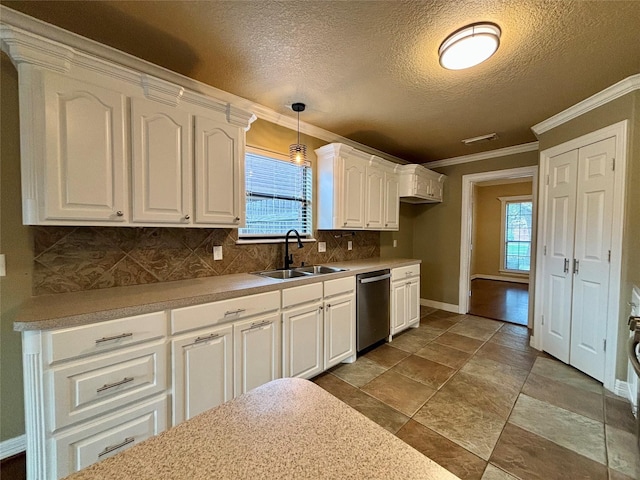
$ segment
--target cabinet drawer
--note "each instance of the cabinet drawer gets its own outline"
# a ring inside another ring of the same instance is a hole
[[[296,305],[323,300],[322,299],[323,295],[323,286],[321,281],[317,283],[289,288],[282,291],[282,308],[287,308]]]
[[[57,462],[57,477],[61,478],[87,467],[92,464],[121,452],[161,432],[166,429],[167,408],[166,395],[122,411],[115,415],[103,417],[99,421],[90,423],[82,427],[58,436],[54,436],[52,440]]]
[[[324,297],[326,298],[337,295],[342,294],[348,293],[355,292],[356,283],[356,279],[352,276],[333,280],[325,281],[324,284]]]
[[[235,298],[227,300],[177,309],[171,311],[171,334],[173,334],[210,326],[221,323],[228,322],[280,309],[280,295],[278,291]]]
[[[166,372],[167,354],[167,347],[164,341],[122,352],[117,352],[94,359],[51,370],[49,374],[51,381],[51,398],[55,398],[55,413],[52,419],[51,429],[55,430],[103,413],[139,399],[164,391],[167,386]]]
[[[392,269],[392,281],[403,280],[410,277],[419,276],[420,274],[420,264],[416,264],[409,266],[396,268]]]
[[[166,334],[165,311],[142,315],[83,326],[44,332],[43,337],[43,346],[48,364],[78,357],[100,353],[129,346],[136,343],[162,337]]]

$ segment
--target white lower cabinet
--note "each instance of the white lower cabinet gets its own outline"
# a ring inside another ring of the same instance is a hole
[[[164,395],[135,406],[88,423],[79,428],[70,430],[62,434],[54,435],[52,442],[52,456],[55,460],[52,474],[41,478],[61,478],[116,454],[161,432],[166,429],[166,413],[167,407],[166,396]]]
[[[277,378],[281,378],[281,324],[278,311],[268,315],[235,323],[233,327],[234,331],[234,370],[235,374],[234,391],[236,396],[243,394],[250,390]]]
[[[356,350],[356,319],[355,284],[355,276],[341,279],[328,281],[325,282],[324,319],[324,337],[325,341],[324,352],[324,370],[342,362],[355,360]]]
[[[174,338],[171,342],[173,369],[173,422],[174,426],[224,402],[233,398],[233,325],[225,325]]]
[[[392,336],[410,327],[418,326],[420,319],[420,273],[419,264],[414,266],[397,268],[392,270],[391,295],[391,336]]]
[[[284,361],[283,376],[289,377],[312,378],[323,371],[323,307],[321,302],[316,302],[283,313],[283,357]]]

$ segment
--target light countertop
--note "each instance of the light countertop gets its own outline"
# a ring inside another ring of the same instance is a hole
[[[420,263],[418,259],[392,259],[372,258],[368,259],[326,264],[332,266],[346,269],[348,271],[286,280],[278,280],[247,273],[225,275],[178,281],[102,289],[60,294],[54,294],[32,297],[21,306],[13,328],[18,331],[39,330],[75,326],[176,308],[211,302],[253,294],[279,290],[289,287],[353,275],[383,268],[392,268]]]
[[[259,479],[412,479],[453,480],[458,478],[375,423],[311,382],[299,379],[280,379],[261,386],[244,395],[206,412],[161,434],[72,475],[67,480],[140,480]]]

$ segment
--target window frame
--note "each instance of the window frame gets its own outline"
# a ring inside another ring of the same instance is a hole
[[[520,275],[528,277],[531,271],[531,262],[529,271],[508,269],[506,267],[506,251],[507,247],[506,230],[506,224],[507,218],[506,211],[508,203],[518,203],[531,202],[533,208],[533,196],[531,195],[520,195],[518,196],[514,196],[498,197],[501,203],[501,212],[500,253],[500,261],[499,272]],[[529,239],[530,247],[530,262],[532,257],[531,253],[532,253],[533,238]],[[534,219],[533,214],[533,209],[532,207],[532,223],[531,228],[533,233],[533,223]]]
[[[246,188],[248,169],[246,168],[247,154],[250,154],[284,162],[296,164],[290,160],[288,155],[257,147],[245,146],[245,155],[243,161],[245,161],[243,182],[245,182],[245,225],[249,222],[246,199],[248,195]],[[313,203],[314,193],[314,177],[313,164],[308,160],[303,164],[307,169],[310,176],[309,183],[310,190],[308,197],[306,209],[306,214],[309,219],[309,232],[304,233],[300,233],[302,242],[313,242],[317,240],[314,237],[314,207]],[[275,243],[284,243],[286,233],[270,234],[242,234],[241,230],[247,226],[238,229],[238,238],[235,244]]]

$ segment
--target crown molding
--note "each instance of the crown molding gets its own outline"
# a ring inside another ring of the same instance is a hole
[[[455,165],[484,160],[538,150],[539,142],[529,142],[531,143],[522,144],[503,148],[484,152],[445,159],[424,163],[422,165],[429,169]]]
[[[136,71],[141,71],[156,78],[233,105],[234,109],[243,109],[251,111],[256,117],[295,131],[297,130],[297,117],[289,117],[267,107],[172,71],[95,41],[34,18],[0,4],[0,18],[2,24],[23,30],[32,37],[56,42],[69,49],[56,52],[56,57],[62,59],[60,69],[66,69],[75,50]],[[399,164],[409,164],[410,162],[300,120],[300,132],[330,143],[340,143],[351,146],[359,150]],[[148,83],[145,87],[149,88],[149,94],[159,97],[166,103],[180,102],[179,92],[166,92],[160,87],[161,81],[154,84]],[[2,35],[2,49],[10,53],[7,41],[9,30],[5,28]],[[191,96],[184,91],[184,100]],[[43,62],[47,61],[46,56],[39,60]],[[233,118],[233,112],[228,114]]]
[[[537,136],[601,106],[632,91],[640,89],[640,74],[636,74],[626,78],[557,114],[531,127],[533,131]]]

